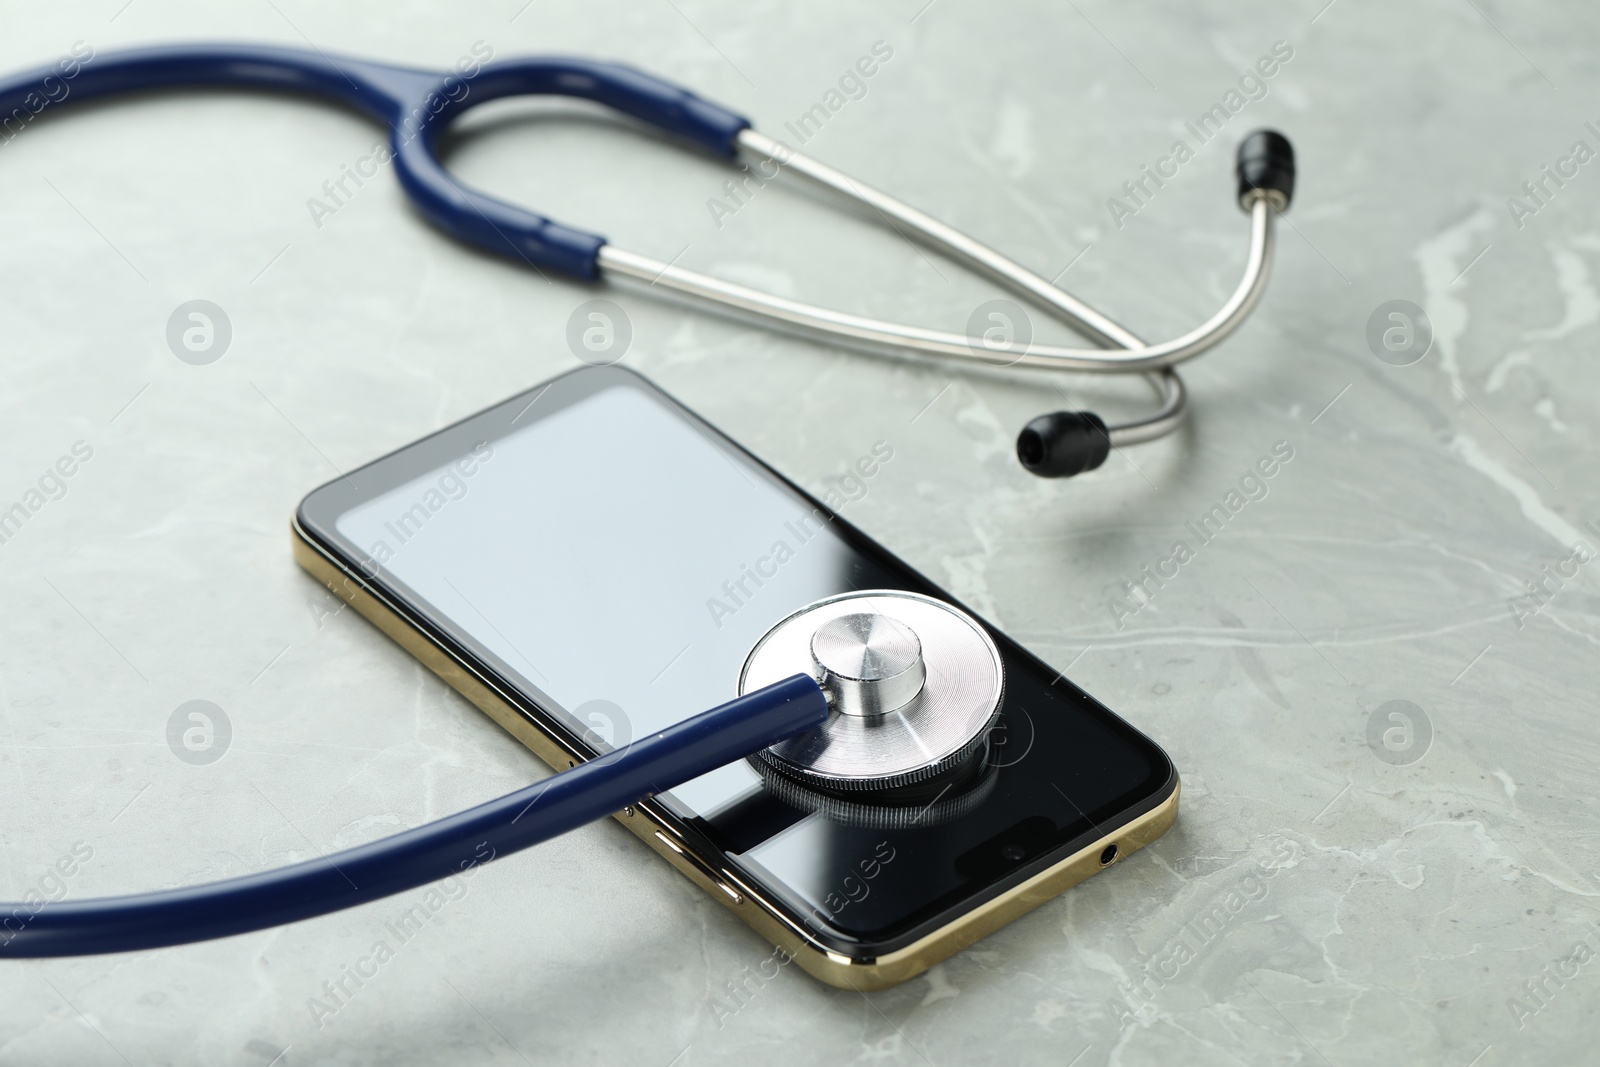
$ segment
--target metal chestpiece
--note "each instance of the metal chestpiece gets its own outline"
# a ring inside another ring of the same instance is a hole
[[[996,721],[1005,688],[1001,656],[991,637],[975,619],[941,600],[901,590],[876,590],[839,595],[810,604],[777,623],[752,649],[740,677],[741,694],[801,671],[814,675],[828,697],[831,713],[825,725],[760,751],[757,766],[811,789],[864,798],[868,791],[888,792],[963,772],[985,748],[988,733]]]
[[[832,618],[816,629],[810,641],[813,671],[831,706],[843,714],[862,716],[880,715],[901,709],[920,693],[927,678],[920,640],[911,628],[882,613],[858,612]]]

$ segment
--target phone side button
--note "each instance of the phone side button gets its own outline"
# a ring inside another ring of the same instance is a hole
[[[735,905],[744,904],[744,896],[722,878],[700,858],[687,850],[679,843],[658,829],[654,835],[660,842],[675,854],[683,859],[685,863],[712,883],[719,890],[727,895]]]

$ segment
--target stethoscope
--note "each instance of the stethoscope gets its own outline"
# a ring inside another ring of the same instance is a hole
[[[1112,425],[1090,412],[1055,412],[1030,421],[1017,437],[1022,466],[1041,476],[1066,477],[1101,465],[1112,447],[1152,440],[1172,431],[1184,418],[1187,394],[1174,367],[1214,346],[1238,327],[1263,292],[1272,255],[1274,213],[1287,209],[1295,184],[1292,148],[1279,133],[1258,130],[1242,142],[1237,161],[1238,201],[1250,218],[1250,245],[1243,277],[1219,310],[1199,328],[1152,346],[1042,277],[923,213],[755,131],[738,115],[630,67],[572,58],[530,58],[488,63],[472,73],[436,73],[279,47],[186,45],[123,51],[34,70],[0,81],[0,113],[22,123],[64,102],[142,90],[195,86],[243,86],[306,93],[353,107],[390,127],[392,160],[401,185],[424,216],[451,236],[513,260],[580,278],[625,277],[858,348],[923,355],[983,366],[1148,375],[1161,400],[1153,415]],[[775,625],[752,650],[739,680],[739,698],[499,799],[418,828],[320,859],[207,885],[97,900],[0,904],[0,956],[45,957],[139,950],[229,936],[353,907],[449,876],[479,861],[524,849],[747,757],[783,797],[826,813],[847,815],[864,800],[909,795],[970,773],[1004,698],[1004,670],[992,640],[978,621],[942,601],[894,590],[867,590],[810,604]],[[522,94],[562,95],[593,100],[724,156],[768,160],[873,210],[885,220],[1042,306],[1100,348],[1073,348],[1040,344],[994,350],[961,335],[856,316],[774,296],[617,248],[604,239],[465,188],[436,157],[437,139],[462,112],[487,101]]]

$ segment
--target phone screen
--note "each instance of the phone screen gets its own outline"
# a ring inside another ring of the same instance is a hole
[[[301,527],[374,586],[596,751],[605,751],[733,698],[745,657],[771,626],[811,601],[854,590],[893,587],[953,599],[640,377],[618,368],[591,368],[563,376],[332,482],[305,499]],[[748,762],[726,765],[657,800],[815,930],[839,942],[908,942],[950,909],[969,906],[1069,853],[1078,841],[1151,808],[1169,793],[1176,780],[1170,763],[1154,744],[991,628],[1006,664],[1006,695],[980,784],[955,815],[922,822],[839,816],[793,806],[772,793]],[[863,440],[853,475],[864,480],[894,466],[894,444]]]

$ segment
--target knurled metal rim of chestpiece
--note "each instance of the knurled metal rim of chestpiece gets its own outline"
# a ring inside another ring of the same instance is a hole
[[[756,757],[781,774],[813,789],[865,799],[874,790],[894,790],[956,771],[983,750],[1003,700],[1005,677],[999,650],[981,624],[961,610],[932,597],[901,590],[869,590],[826,598],[805,606],[774,625],[752,649],[740,674],[741,695],[798,672],[815,676],[830,700],[830,713],[826,724],[762,750]]]

